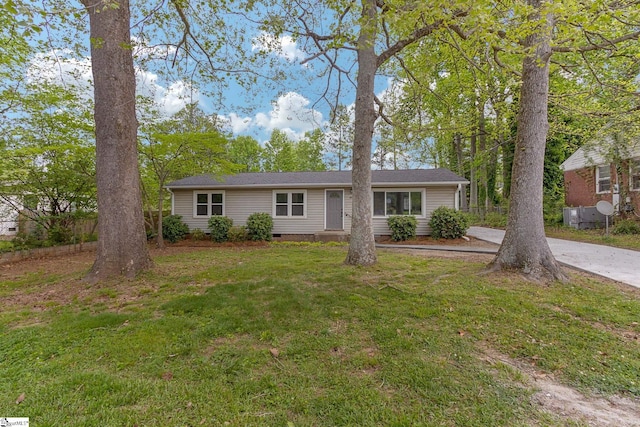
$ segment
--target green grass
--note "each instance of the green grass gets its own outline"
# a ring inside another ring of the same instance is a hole
[[[567,425],[528,402],[533,390],[511,366],[487,363],[486,349],[510,356],[589,394],[640,396],[640,354],[638,316],[640,305],[638,293],[576,275],[569,284],[536,285],[508,275],[481,275],[482,264],[381,252],[379,265],[367,269],[344,266],[345,247],[280,245],[263,248],[209,249],[156,259],[156,268],[132,282],[114,282],[92,287],[77,281],[82,272],[61,276],[24,275],[0,283],[0,364],[3,372],[0,384],[0,414],[29,417],[34,426],[158,426],[162,425],[301,426],[484,426]],[[16,297],[22,293],[42,302],[26,304]],[[19,406],[14,402],[22,392],[26,397]]]
[[[556,226],[546,225],[545,232],[547,237],[590,243],[616,247],[640,251],[640,235],[615,235],[610,232],[614,229],[612,224],[607,235],[605,229],[591,229],[579,230],[572,227],[562,226],[554,225]],[[498,228],[506,228],[507,215],[490,212],[483,219],[476,215],[469,214],[470,223],[475,226]]]
[[[635,250],[640,250],[640,235],[615,235],[611,233],[612,227],[608,230],[611,232],[607,235],[604,229],[599,229],[579,230],[568,227],[546,227],[546,233],[547,237],[578,241],[617,247]]]
[[[3,252],[11,250],[13,248],[13,244],[11,241],[1,240],[0,241],[0,253]]]

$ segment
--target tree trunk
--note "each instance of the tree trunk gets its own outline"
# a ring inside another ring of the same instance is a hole
[[[160,188],[158,194],[158,210],[157,231],[157,235],[156,240],[158,248],[163,249],[165,248],[165,244],[163,236],[163,216],[164,196],[163,198],[164,193],[163,186],[165,181],[160,181]]]
[[[469,208],[471,213],[478,214],[478,187],[477,176],[476,155],[477,137],[475,131],[470,138],[470,179],[469,177],[470,185]]]
[[[352,223],[349,250],[345,263],[352,265],[374,265],[377,261],[372,222],[371,165],[371,148],[376,114],[374,106],[374,82],[377,69],[377,59],[374,48],[375,35],[377,30],[376,21],[376,0],[363,0],[363,20],[358,41],[358,68],[355,110],[355,130],[352,163]]]
[[[458,175],[465,178],[462,138],[460,134],[456,133],[453,139],[455,154],[456,154],[457,168]],[[460,209],[465,212],[467,212],[469,208],[468,205],[468,200],[466,188],[466,185],[462,184],[460,192]]]
[[[516,270],[535,280],[566,280],[549,247],[545,236],[543,217],[543,177],[545,145],[549,126],[547,117],[549,82],[550,41],[552,25],[548,16],[546,25],[542,25],[540,30],[525,39],[525,46],[534,50],[523,59],[522,83],[511,185],[510,206],[505,237],[497,255],[490,265],[493,270]],[[541,7],[542,0],[527,1],[539,11]],[[538,20],[540,16],[538,11],[532,18]]]
[[[98,242],[96,260],[86,279],[93,282],[115,276],[134,277],[137,273],[150,267],[151,262],[146,241],[137,154],[137,123],[135,107],[135,77],[131,50],[129,0],[120,0],[116,8],[98,1],[82,0],[89,14],[90,24],[92,67],[94,82],[96,141],[96,166],[98,209]]]
[[[482,196],[482,208],[480,211],[483,219],[489,207],[488,190],[488,164],[486,142],[486,132],[485,103],[486,102],[482,101],[478,103],[479,112],[478,110],[478,141],[481,163],[482,166],[480,172],[480,193]]]

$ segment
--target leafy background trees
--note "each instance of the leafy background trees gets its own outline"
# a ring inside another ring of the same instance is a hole
[[[562,197],[561,176],[558,166],[576,147],[589,142],[601,129],[613,129],[620,141],[632,139],[638,132],[638,27],[640,12],[633,1],[575,1],[443,2],[418,3],[365,1],[346,4],[332,1],[287,3],[264,1],[239,4],[235,2],[215,3],[202,0],[187,3],[175,1],[160,6],[133,1],[130,20],[125,13],[115,19],[126,19],[134,34],[121,44],[139,68],[151,66],[160,78],[179,80],[215,101],[214,109],[225,104],[220,91],[236,82],[244,85],[247,99],[260,97],[265,86],[284,88],[293,81],[272,53],[282,48],[277,38],[286,35],[296,42],[296,54],[322,89],[318,97],[331,105],[331,123],[297,141],[284,131],[274,130],[267,142],[221,132],[215,113],[204,114],[191,107],[174,116],[173,128],[161,128],[171,121],[139,115],[142,127],[136,143],[142,155],[144,189],[159,202],[163,199],[161,181],[170,175],[158,161],[182,163],[171,156],[190,139],[199,142],[183,152],[195,152],[212,127],[218,133],[214,159],[178,172],[217,172],[234,163],[243,171],[267,171],[353,169],[356,207],[349,262],[367,264],[376,262],[370,224],[370,170],[373,162],[382,169],[426,165],[448,167],[471,180],[462,205],[479,214],[497,207],[513,209],[521,195],[513,195],[513,181],[527,176],[517,158],[529,121],[548,115],[548,129],[541,129],[536,149],[543,147],[543,165],[534,166],[532,184],[521,194],[543,194],[532,210],[553,218]],[[67,56],[82,55],[81,37],[88,39],[84,10],[61,1],[53,11],[14,0],[2,6],[2,48],[15,53],[0,60],[2,77],[0,112],[16,114],[29,91],[19,73],[34,50],[68,46]],[[528,71],[535,73],[548,62],[545,108],[528,110],[524,89]],[[125,1],[98,5],[101,16],[91,15],[97,24],[130,6]],[[3,128],[1,149],[17,152],[18,135]],[[522,66],[530,58],[543,40],[551,47],[529,71]],[[536,222],[536,234],[542,226],[525,212],[515,215],[508,228],[515,229],[515,224]],[[108,45],[107,34],[92,38],[95,52]],[[50,32],[48,37],[33,38],[39,19]],[[97,91],[95,100],[112,102],[112,94]],[[261,29],[262,49],[253,49],[254,38]],[[355,94],[355,104],[346,107],[343,94]],[[108,123],[100,123],[96,115],[98,136]],[[137,94],[141,106],[151,94]],[[98,159],[98,169],[114,161]],[[390,80],[386,94],[377,89]],[[18,173],[14,164],[10,173]]]

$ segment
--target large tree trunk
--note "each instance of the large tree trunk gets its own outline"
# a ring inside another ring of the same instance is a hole
[[[94,82],[96,141],[96,165],[98,208],[98,242],[96,260],[86,279],[92,282],[114,276],[132,277],[151,266],[151,262],[146,241],[137,154],[137,123],[135,107],[135,78],[130,40],[130,16],[128,0],[120,0],[117,7],[89,0],[82,0],[90,16],[90,27],[92,67]]]
[[[489,207],[488,190],[488,160],[486,144],[486,128],[485,105],[485,101],[478,102],[478,141],[481,163],[480,175],[481,191],[479,192],[482,196],[482,208],[479,210],[483,219]]]
[[[349,250],[345,263],[353,265],[371,265],[377,262],[372,223],[371,164],[371,152],[374,127],[376,116],[374,105],[374,82],[377,69],[377,59],[374,48],[374,44],[376,32],[376,0],[363,0],[363,17],[365,23],[361,26],[358,44],[358,68],[355,110],[355,130],[352,163],[352,223]]]
[[[535,280],[566,279],[552,254],[545,236],[543,217],[543,177],[545,145],[549,126],[547,117],[549,82],[549,63],[551,54],[550,41],[552,24],[548,22],[536,33],[528,36],[525,40],[525,46],[534,50],[523,59],[522,82],[516,139],[516,144],[511,181],[510,206],[505,237],[497,255],[490,265],[495,270],[507,269],[516,270]],[[541,7],[542,0],[527,1],[539,11]],[[540,19],[539,12],[533,19]]]

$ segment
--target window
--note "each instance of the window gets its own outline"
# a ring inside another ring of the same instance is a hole
[[[596,179],[597,193],[603,193],[611,191],[611,169],[609,165],[603,166],[596,166]]]
[[[213,192],[209,193],[205,192],[194,192],[194,217],[207,217],[219,215],[224,215],[224,192]]]
[[[634,159],[630,161],[630,173],[629,178],[630,182],[630,186],[632,190],[640,190],[640,159]]]
[[[384,192],[380,191],[375,191],[373,195],[374,216],[407,215],[411,215],[422,216],[422,191],[388,191]]]
[[[274,193],[274,217],[304,217],[306,212],[305,204],[306,202],[306,191],[289,192],[278,191]]]

